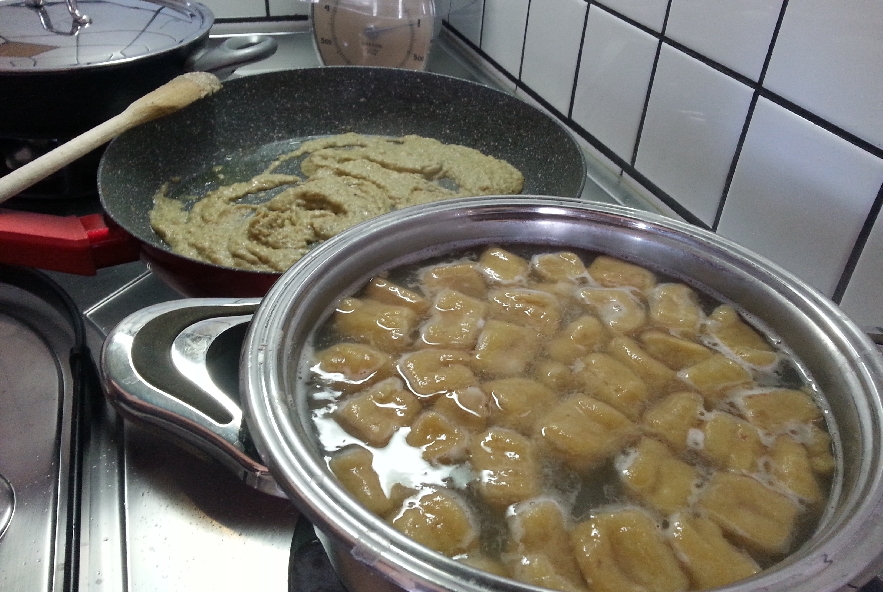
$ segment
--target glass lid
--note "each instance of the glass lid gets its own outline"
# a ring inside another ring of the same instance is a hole
[[[158,0],[23,0],[0,0],[0,73],[52,72],[122,63],[170,51],[197,40],[211,28],[214,17],[208,8],[199,3]]]

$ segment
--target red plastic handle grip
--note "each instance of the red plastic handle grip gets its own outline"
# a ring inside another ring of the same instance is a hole
[[[99,268],[138,260],[140,253],[140,243],[119,227],[107,225],[103,214],[94,214],[82,217],[72,216],[67,217],[0,209],[0,263],[33,267],[41,269],[85,275],[95,275]]]

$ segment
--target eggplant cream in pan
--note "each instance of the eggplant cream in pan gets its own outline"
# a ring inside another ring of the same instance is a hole
[[[530,584],[563,591],[700,590],[731,584],[773,565],[797,548],[810,534],[826,505],[835,463],[821,398],[789,352],[765,337],[732,307],[634,264],[603,255],[502,246],[457,254],[373,278],[356,296],[342,298],[313,343],[312,419],[330,469],[353,496],[393,527],[430,548],[467,564]]]
[[[508,163],[471,148],[414,135],[392,138],[348,133],[306,141],[297,149],[279,157],[262,173],[246,181],[224,184],[225,167],[213,167],[211,184],[218,186],[201,197],[170,197],[168,184],[155,196],[150,221],[153,228],[178,254],[215,264],[251,270],[280,272],[286,270],[314,245],[364,220],[404,207],[456,197],[521,193],[524,181],[522,174]],[[292,162],[302,175],[276,172]]]

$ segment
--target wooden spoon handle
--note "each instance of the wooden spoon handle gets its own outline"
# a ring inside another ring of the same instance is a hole
[[[14,196],[107,142],[130,126],[130,119],[124,112],[31,161],[0,178],[0,203]]]
[[[124,131],[151,120],[174,112],[220,89],[221,84],[215,75],[204,72],[194,72],[181,75],[134,102],[123,112],[76,137],[34,160],[0,178],[0,204],[109,141]]]

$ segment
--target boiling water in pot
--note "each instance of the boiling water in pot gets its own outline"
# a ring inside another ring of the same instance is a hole
[[[664,590],[701,589],[725,585],[774,564],[806,540],[825,509],[836,465],[823,400],[805,371],[783,343],[768,336],[726,304],[683,283],[629,263],[591,253],[555,252],[515,246],[456,254],[377,277],[354,298],[344,298],[314,340],[313,420],[330,467],[355,497],[400,530],[428,546],[464,562],[529,583],[566,590],[664,572]],[[650,555],[629,555],[638,541]],[[716,558],[702,557],[702,547],[715,548]]]

